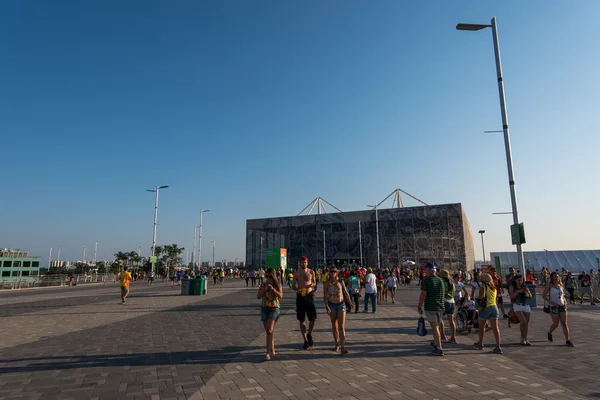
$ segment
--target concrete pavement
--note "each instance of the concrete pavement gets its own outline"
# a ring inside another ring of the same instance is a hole
[[[493,335],[485,336],[489,347],[482,352],[472,349],[475,334],[459,336],[459,345],[446,346],[444,358],[430,355],[429,337],[422,338],[415,335],[418,286],[399,288],[399,303],[381,306],[376,313],[348,314],[347,330],[349,355],[343,356],[332,352],[333,344],[329,321],[320,300],[314,350],[304,351],[294,309],[294,293],[286,289],[275,337],[278,355],[274,361],[264,362],[264,335],[255,288],[246,289],[243,280],[226,280],[224,287],[209,285],[208,297],[179,296],[179,288],[163,282],[148,288],[143,282],[133,283],[131,296],[126,305],[120,305],[118,285],[85,286],[32,290],[28,294],[0,292],[0,338],[0,399],[285,399],[458,399],[486,397],[496,399],[532,399],[600,397],[599,354],[600,312],[589,306],[573,306],[569,315],[575,349],[564,347],[561,330],[555,331],[555,343],[548,343],[544,336],[551,319],[539,309],[533,312],[530,339],[535,346],[528,348],[518,345],[518,327],[509,328],[502,322],[504,356],[490,354]]]

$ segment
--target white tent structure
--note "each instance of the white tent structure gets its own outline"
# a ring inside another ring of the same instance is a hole
[[[544,250],[540,251],[534,251],[524,252],[524,260],[526,269],[538,272],[545,266],[552,272],[556,270],[560,271],[564,268],[569,271],[575,273],[579,273],[585,269],[588,273],[591,268],[595,270],[600,269],[600,250]],[[491,264],[495,263],[495,257],[499,257],[503,272],[507,271],[509,267],[517,268],[517,257],[516,252],[491,252]]]

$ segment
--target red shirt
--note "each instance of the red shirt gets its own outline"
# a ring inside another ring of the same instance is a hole
[[[501,280],[499,276],[495,273],[491,275],[494,285],[497,291],[497,294],[501,294],[502,293],[502,289]]]

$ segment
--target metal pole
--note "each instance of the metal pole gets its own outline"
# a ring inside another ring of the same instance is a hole
[[[486,256],[484,244],[484,236],[483,238],[484,233],[480,231],[482,243],[483,260],[484,265],[486,262]]]
[[[360,255],[360,259],[361,267],[364,267],[363,262],[362,240],[361,225],[361,221],[358,221],[359,227],[359,241]]]
[[[159,186],[156,186],[155,193],[156,191],[155,204],[154,220],[153,229],[153,237],[152,252],[151,256],[153,257],[155,256],[156,238],[157,222],[158,204],[159,190]],[[152,261],[151,272],[154,272],[155,267],[155,263],[153,262]]]
[[[98,242],[95,243],[94,256],[94,264],[96,264],[97,260],[97,252]],[[138,250],[138,254],[139,256],[139,252]]]
[[[199,237],[198,256],[198,260],[199,268],[203,267],[202,266],[201,256],[202,246],[202,222],[203,210],[200,210],[200,218],[199,233]]]
[[[48,271],[49,271],[51,267],[52,251],[54,249],[50,248],[49,253],[48,267]]]
[[[59,245],[58,247],[57,265],[60,269],[61,266],[60,261],[60,252],[61,250]]]
[[[83,263],[85,263],[86,259],[86,246],[84,243],[83,254]]]
[[[194,226],[194,233],[193,244],[193,248],[191,256],[191,263],[193,269],[194,267],[194,257],[196,250],[196,234],[197,226]]]
[[[512,156],[509,129],[505,99],[499,43],[496,22],[496,17],[493,17],[491,21],[493,36],[495,55],[498,87],[502,118],[505,146],[508,174],[509,184],[511,199],[513,219],[513,224],[518,225],[519,223],[517,202],[514,177],[512,160]],[[517,249],[517,258],[518,266],[525,277],[525,269],[522,248],[520,243],[516,245]]]
[[[262,252],[263,238],[261,234],[260,239],[260,245],[259,262],[259,268],[263,267],[262,266]],[[214,253],[214,247],[213,249],[213,253]],[[213,259],[214,259],[214,255],[213,254]]]
[[[214,241],[212,242],[213,246],[213,256],[212,254],[213,262],[213,269],[215,265],[215,243]]]
[[[549,271],[550,269],[550,268],[548,260],[548,250],[544,249],[545,253],[546,263],[546,267]]]
[[[378,207],[376,203],[375,207],[376,217],[376,225],[377,245],[377,256],[378,260],[377,261],[378,269],[381,269],[380,260],[380,244],[379,231],[378,212]]]

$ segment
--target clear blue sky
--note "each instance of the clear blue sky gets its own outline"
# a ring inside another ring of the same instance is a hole
[[[307,1],[110,1],[4,1],[0,6],[0,132],[3,152],[0,162],[2,176],[0,246],[17,247],[46,258],[50,247],[62,246],[62,259],[80,259],[87,243],[89,260],[95,242],[99,242],[99,258],[111,258],[115,252],[137,249],[139,241],[146,256],[151,245],[154,196],[144,191],[157,185],[171,185],[160,195],[159,244],[177,243],[190,249],[200,208],[212,209],[204,218],[204,260],[211,254],[210,240],[217,241],[216,259],[245,259],[245,219],[296,214],[318,195],[345,211],[363,209],[400,187],[431,204],[463,202],[475,236],[477,256],[481,255],[478,229],[486,229],[486,251],[510,251],[509,216],[492,216],[492,212],[511,210],[502,134],[482,134],[501,127],[491,31],[457,32],[456,22],[487,23],[495,15],[498,21],[519,205],[528,240],[525,250],[598,248],[600,119],[600,54],[598,50],[600,2],[447,1]]]

